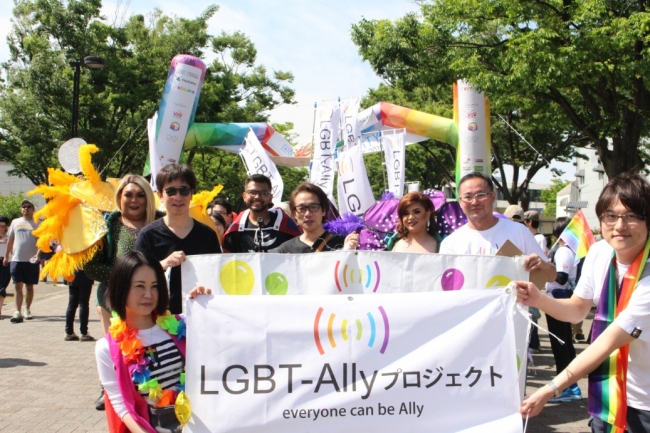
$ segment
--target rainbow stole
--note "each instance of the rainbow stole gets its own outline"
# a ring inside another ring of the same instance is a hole
[[[604,421],[610,425],[606,432],[621,433],[625,432],[627,408],[626,379],[628,363],[629,345],[625,345],[611,353],[607,359],[588,376],[588,410],[591,415]],[[624,276],[620,290],[617,290],[616,264],[615,253],[612,258],[607,275],[604,281],[596,313],[593,321],[592,342],[612,323],[619,313],[626,308],[638,282],[641,278],[650,250],[650,238],[646,243],[645,247],[635,259]]]

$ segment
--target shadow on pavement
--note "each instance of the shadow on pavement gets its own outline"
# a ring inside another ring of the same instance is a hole
[[[38,362],[32,361],[28,359],[16,358],[5,358],[0,360],[0,368],[10,368],[22,366],[33,367],[40,367],[48,365],[44,362]]]

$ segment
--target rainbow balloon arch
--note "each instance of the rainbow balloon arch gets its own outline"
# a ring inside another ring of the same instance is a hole
[[[200,59],[187,55],[178,55],[172,60],[157,119],[150,121],[150,165],[159,169],[169,163],[180,162],[182,151],[200,147],[214,147],[237,154],[244,145],[246,135],[251,129],[275,164],[292,167],[305,167],[309,165],[312,154],[312,142],[295,148],[268,123],[193,123],[206,68]],[[379,150],[370,143],[378,143],[383,131],[401,129],[405,130],[405,141],[407,145],[431,139],[452,145],[457,148],[456,169],[457,180],[464,174],[473,171],[489,173],[491,146],[490,142],[489,101],[469,83],[461,80],[453,84],[454,118],[450,119],[381,101],[358,114],[360,138],[365,154]]]

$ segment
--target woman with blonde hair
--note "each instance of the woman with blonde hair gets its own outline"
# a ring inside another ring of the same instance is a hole
[[[115,202],[118,209],[110,214],[107,219],[108,232],[102,240],[103,245],[101,249],[84,268],[86,275],[99,283],[97,290],[97,310],[99,314],[103,332],[102,336],[106,334],[110,325],[111,313],[106,301],[106,291],[108,279],[112,268],[118,258],[134,249],[136,239],[140,230],[163,214],[157,214],[154,194],[149,184],[142,176],[129,174],[122,178],[115,193]],[[95,403],[98,410],[103,409],[103,396]]]

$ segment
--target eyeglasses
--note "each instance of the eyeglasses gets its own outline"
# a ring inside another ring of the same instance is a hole
[[[644,217],[634,213],[619,215],[612,213],[605,213],[607,214],[602,214],[600,218],[602,222],[608,226],[614,226],[617,222],[619,218],[627,225],[635,225],[644,220]]]
[[[474,195],[465,195],[459,198],[464,202],[466,203],[470,203],[472,202],[476,199],[478,201],[483,201],[487,199],[492,193],[492,192],[487,193],[483,192],[482,193],[478,193]]]
[[[27,206],[22,206],[22,209],[32,209],[33,207],[34,206],[29,206],[29,205]]]
[[[182,186],[177,188],[175,187],[171,187],[164,189],[165,193],[170,197],[171,197],[175,196],[178,192],[182,196],[187,196],[191,193],[192,189],[188,186]]]
[[[321,205],[317,203],[311,203],[313,204],[305,205],[299,205],[294,208],[294,211],[298,214],[304,214],[308,210],[313,213],[317,212],[321,209]]]
[[[270,196],[271,192],[267,190],[246,190],[245,192],[249,195],[254,197],[258,196],[264,198]]]

